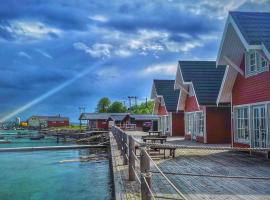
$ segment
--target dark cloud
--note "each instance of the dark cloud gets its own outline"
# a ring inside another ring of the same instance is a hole
[[[161,74],[145,76],[141,75],[143,68],[163,63],[176,63],[180,59],[200,59],[211,60],[215,59],[219,43],[217,38],[221,37],[222,32],[225,21],[224,8],[214,1],[196,1],[192,0],[174,1],[166,1],[162,0],[150,1],[141,0],[129,1],[117,0],[113,1],[59,0],[0,0],[0,117],[18,108],[76,76],[88,68],[89,73],[69,85],[20,115],[25,118],[32,114],[62,114],[68,116],[75,120],[78,116],[78,106],[85,106],[89,112],[94,110],[97,100],[103,96],[108,96],[112,99],[121,100],[129,95],[135,95],[141,97],[149,96],[153,78],[175,78],[175,76]],[[44,31],[45,35],[38,35],[32,40],[22,37],[19,33],[24,31],[16,26],[16,22],[30,22],[41,23],[39,31]],[[74,49],[74,43],[84,44],[90,51],[95,50],[92,45],[99,44],[106,44],[110,46],[108,58],[93,57],[86,51]],[[261,5],[248,2],[239,7],[243,10],[249,10],[253,8],[267,10],[268,6]],[[163,32],[168,36],[164,37],[155,36],[147,38],[147,34],[151,35],[151,31]],[[121,57],[117,54],[117,50],[124,52],[130,51],[130,55]],[[178,49],[187,44],[192,47],[183,52]],[[23,52],[31,57],[31,59],[21,56],[18,52]],[[130,42],[135,42],[135,47],[131,47]],[[174,50],[170,50],[169,45],[173,45]],[[155,46],[159,46],[162,50],[156,50]],[[101,16],[100,20],[92,16]],[[147,30],[144,34],[141,30]],[[205,35],[209,39],[204,39]]]

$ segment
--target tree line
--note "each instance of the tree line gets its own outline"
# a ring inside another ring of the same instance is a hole
[[[101,113],[124,113],[128,112],[134,114],[152,114],[154,103],[153,101],[144,102],[137,104],[139,105],[134,105],[129,108],[126,107],[122,102],[118,101],[112,101],[107,97],[103,97],[98,101],[96,109],[96,112]]]

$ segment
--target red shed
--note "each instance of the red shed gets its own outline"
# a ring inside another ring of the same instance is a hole
[[[184,111],[185,119],[185,138],[194,140],[201,143],[230,143],[230,107],[228,104],[224,104],[217,107],[216,102],[218,95],[219,89],[221,85],[226,66],[219,66],[216,68],[216,61],[179,61],[175,84],[175,88],[180,89],[179,102],[178,100],[177,110]]]
[[[232,139],[232,145],[236,147],[248,147],[263,148],[270,147],[270,74],[269,70],[270,56],[270,13],[240,12],[230,12],[226,24],[218,54],[217,63],[227,66],[217,101],[218,104],[227,103],[231,103],[232,123],[231,135]]]
[[[177,112],[177,105],[179,97],[179,89],[174,90],[174,80],[154,80],[153,83],[151,95],[151,98],[154,99],[154,108],[153,113],[157,115],[159,115],[159,130],[163,131],[164,133],[169,132],[171,136],[184,136],[184,112],[182,111]]]

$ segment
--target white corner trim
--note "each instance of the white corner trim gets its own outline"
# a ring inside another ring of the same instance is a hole
[[[228,65],[232,67],[242,75],[244,76],[244,73],[242,69],[238,66],[231,60],[226,56],[224,56],[224,60],[228,63]]]
[[[199,105],[196,93],[195,89],[193,85],[193,83],[191,83],[192,88],[194,92],[194,94],[198,108],[199,111],[200,109],[200,105]]]
[[[232,24],[233,27],[240,39],[246,49],[249,49],[249,44],[248,44],[240,30],[231,16],[229,14],[229,19],[231,24]]]
[[[219,48],[216,61],[218,62],[216,62],[216,66],[217,68],[220,59],[222,48],[224,43],[225,37],[227,34],[228,27],[229,21],[229,17],[227,17],[227,18],[224,29],[222,36],[222,37]]]
[[[262,46],[263,53],[264,52],[270,62],[270,53],[266,48],[263,42],[261,46]]]
[[[221,86],[219,92],[218,97],[216,102],[217,106],[218,106],[218,105],[220,101],[220,100],[223,90],[228,74],[229,68],[229,67],[227,64],[226,68],[223,78]]]

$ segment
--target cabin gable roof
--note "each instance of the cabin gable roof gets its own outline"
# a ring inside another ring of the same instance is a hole
[[[186,82],[192,86],[193,87],[196,98],[199,105],[215,105],[224,74],[226,67],[224,66],[218,66],[216,69],[216,62],[214,61],[179,61],[179,65],[183,78],[184,82]]]
[[[155,93],[157,97],[159,96],[163,98],[165,107],[168,112],[174,112],[177,110],[177,106],[179,95],[180,90],[178,89],[174,89],[174,85],[175,81],[173,80],[154,80],[153,83],[153,88],[155,89]],[[152,94],[154,93],[152,90]]]

